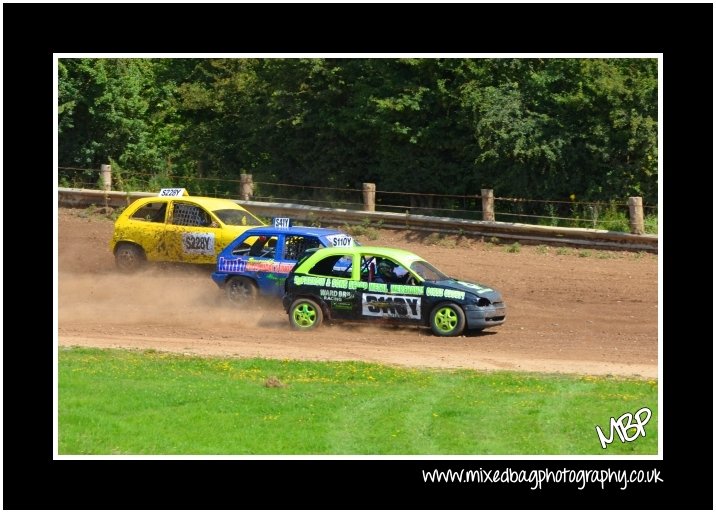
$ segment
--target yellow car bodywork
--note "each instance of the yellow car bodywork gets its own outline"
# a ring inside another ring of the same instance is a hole
[[[177,197],[150,197],[138,199],[128,206],[115,222],[113,239],[110,244],[118,267],[126,271],[133,271],[145,262],[175,262],[199,264],[215,264],[218,255],[226,246],[247,229],[266,224],[232,200],[188,195]]]

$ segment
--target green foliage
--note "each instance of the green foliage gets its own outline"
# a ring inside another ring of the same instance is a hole
[[[112,160],[135,174],[167,171],[173,167],[171,163],[180,153],[183,121],[177,117],[173,97],[175,87],[157,80],[158,65],[154,60],[141,58],[123,59],[59,59],[58,99],[59,157],[60,165],[98,168]],[[127,175],[127,185],[132,183]]]
[[[61,58],[58,63],[59,166],[97,168],[111,160],[126,169],[125,183],[158,186],[168,182],[190,188],[192,194],[235,195],[239,173],[250,172],[257,182],[359,189],[364,182],[377,183],[380,190],[424,193],[416,196],[390,198],[390,204],[415,209],[454,208],[449,199],[439,199],[432,195],[477,195],[483,187],[493,188],[499,196],[538,199],[559,199],[574,194],[582,201],[611,201],[638,194],[648,205],[657,203],[657,159],[658,79],[657,59],[631,58],[610,59],[416,58],[284,58],[122,59]],[[344,199],[327,197],[325,190],[314,189],[312,199],[329,203]],[[555,212],[550,217],[584,217],[588,212]]]
[[[311,455],[315,454],[404,455],[656,455],[658,448],[658,388],[655,380],[622,379],[501,372],[447,371],[421,370],[357,362],[304,362],[284,360],[205,358],[168,354],[150,350],[143,352],[60,347],[58,371],[58,452],[62,455]],[[613,443],[603,450],[595,433],[595,424],[608,429],[609,418],[647,406],[653,417],[645,426],[646,434],[630,443]],[[560,427],[536,430],[535,426]],[[495,419],[511,419],[506,424]]]
[[[439,246],[449,248],[456,248],[457,244],[456,240],[452,237],[448,236],[444,234],[436,233],[430,233],[424,240],[425,244]]]
[[[370,240],[377,240],[379,236],[378,228],[382,227],[382,220],[372,224],[370,218],[364,218],[360,224],[356,225],[352,225],[346,224],[341,227],[343,231],[355,237],[364,237]]]
[[[597,224],[597,228],[611,231],[628,232],[630,231],[630,223],[627,213],[618,210],[614,202],[612,202],[606,210],[601,213]]]
[[[650,215],[645,215],[644,220],[645,233],[650,234],[658,234],[658,214],[652,214]]]
[[[308,219],[307,221],[309,226],[313,227],[317,227],[320,228],[321,224],[320,220],[317,215],[313,212],[309,212],[307,215]]]
[[[518,241],[513,243],[513,244],[506,246],[505,251],[509,253],[519,253],[521,250],[521,246]]]

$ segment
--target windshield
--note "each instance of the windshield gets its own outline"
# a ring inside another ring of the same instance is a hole
[[[212,212],[225,224],[235,226],[262,226],[265,224],[247,211],[236,209],[219,209]]]
[[[415,261],[410,267],[411,270],[419,275],[423,280],[428,281],[438,281],[447,280],[450,278],[444,274],[437,269],[426,261]]]

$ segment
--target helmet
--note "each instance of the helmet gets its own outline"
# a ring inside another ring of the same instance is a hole
[[[377,265],[377,273],[384,277],[395,277],[394,268],[394,264],[388,260],[384,259]]]

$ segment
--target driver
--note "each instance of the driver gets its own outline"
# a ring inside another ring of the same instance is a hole
[[[376,281],[386,283],[394,283],[399,281],[398,277],[394,270],[395,264],[389,260],[384,259],[379,262],[376,271]]]

